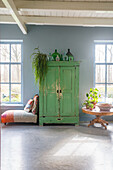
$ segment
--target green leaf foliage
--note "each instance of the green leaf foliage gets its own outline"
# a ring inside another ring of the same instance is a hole
[[[36,85],[37,84],[39,80],[39,84],[41,84],[41,81],[44,80],[45,76],[47,73],[48,68],[47,63],[47,55],[42,53],[40,53],[39,48],[36,48],[34,49],[35,53],[34,51],[30,57],[31,59],[32,57],[32,68],[34,73],[35,81]]]
[[[90,94],[86,93],[86,97],[90,96],[88,95]]]
[[[98,102],[98,98],[102,96],[99,94],[99,90],[96,88],[90,88],[89,93],[86,93],[87,100],[84,100],[86,101],[82,104],[87,106],[85,107],[88,108],[88,106],[92,108],[93,108],[94,104],[92,103],[97,103]]]
[[[94,91],[92,90],[94,89],[90,88],[90,92]]]
[[[91,103],[90,102],[89,107],[93,108],[94,106],[95,105]]]

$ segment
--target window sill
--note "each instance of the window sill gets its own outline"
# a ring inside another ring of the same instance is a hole
[[[25,106],[22,104],[18,104],[16,103],[17,104],[12,103],[14,104],[2,103],[1,106]]]
[[[8,108],[10,109],[13,108],[11,109],[16,108],[23,108],[25,106],[22,104],[9,104],[3,103],[1,104],[0,105],[1,109],[8,109]]]

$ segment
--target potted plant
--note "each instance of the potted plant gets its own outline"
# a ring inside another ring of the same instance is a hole
[[[98,102],[98,98],[102,95],[99,94],[99,90],[96,88],[90,88],[90,89],[89,93],[86,93],[87,100],[84,100],[86,101],[82,104],[85,105],[87,109],[91,109],[91,110],[96,107],[96,103]]]
[[[99,97],[101,97],[100,93],[99,95],[99,90],[96,88],[90,88],[90,92],[88,93],[86,93],[86,95],[92,104],[94,104],[94,109],[98,101]]]
[[[34,73],[35,81],[36,85],[37,84],[39,80],[39,84],[41,84],[41,81],[44,80],[46,74],[48,69],[47,62],[47,55],[40,52],[39,48],[35,48],[34,51],[30,57],[31,59],[32,57],[32,68]]]

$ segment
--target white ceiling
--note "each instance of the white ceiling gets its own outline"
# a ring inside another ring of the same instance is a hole
[[[0,0],[0,23],[6,23],[10,24],[13,23],[17,24],[25,35],[27,32],[26,24],[45,25],[61,25],[92,26],[104,26],[113,27],[113,0],[47,0],[18,0]]]

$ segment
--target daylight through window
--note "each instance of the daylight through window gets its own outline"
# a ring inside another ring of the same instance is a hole
[[[104,102],[113,103],[113,43],[95,43],[95,87],[98,88],[101,94],[101,97],[100,102]]]
[[[1,79],[0,83],[1,87],[1,102],[10,103],[22,103],[22,42],[2,42],[1,40],[0,45],[0,59],[1,75]]]

